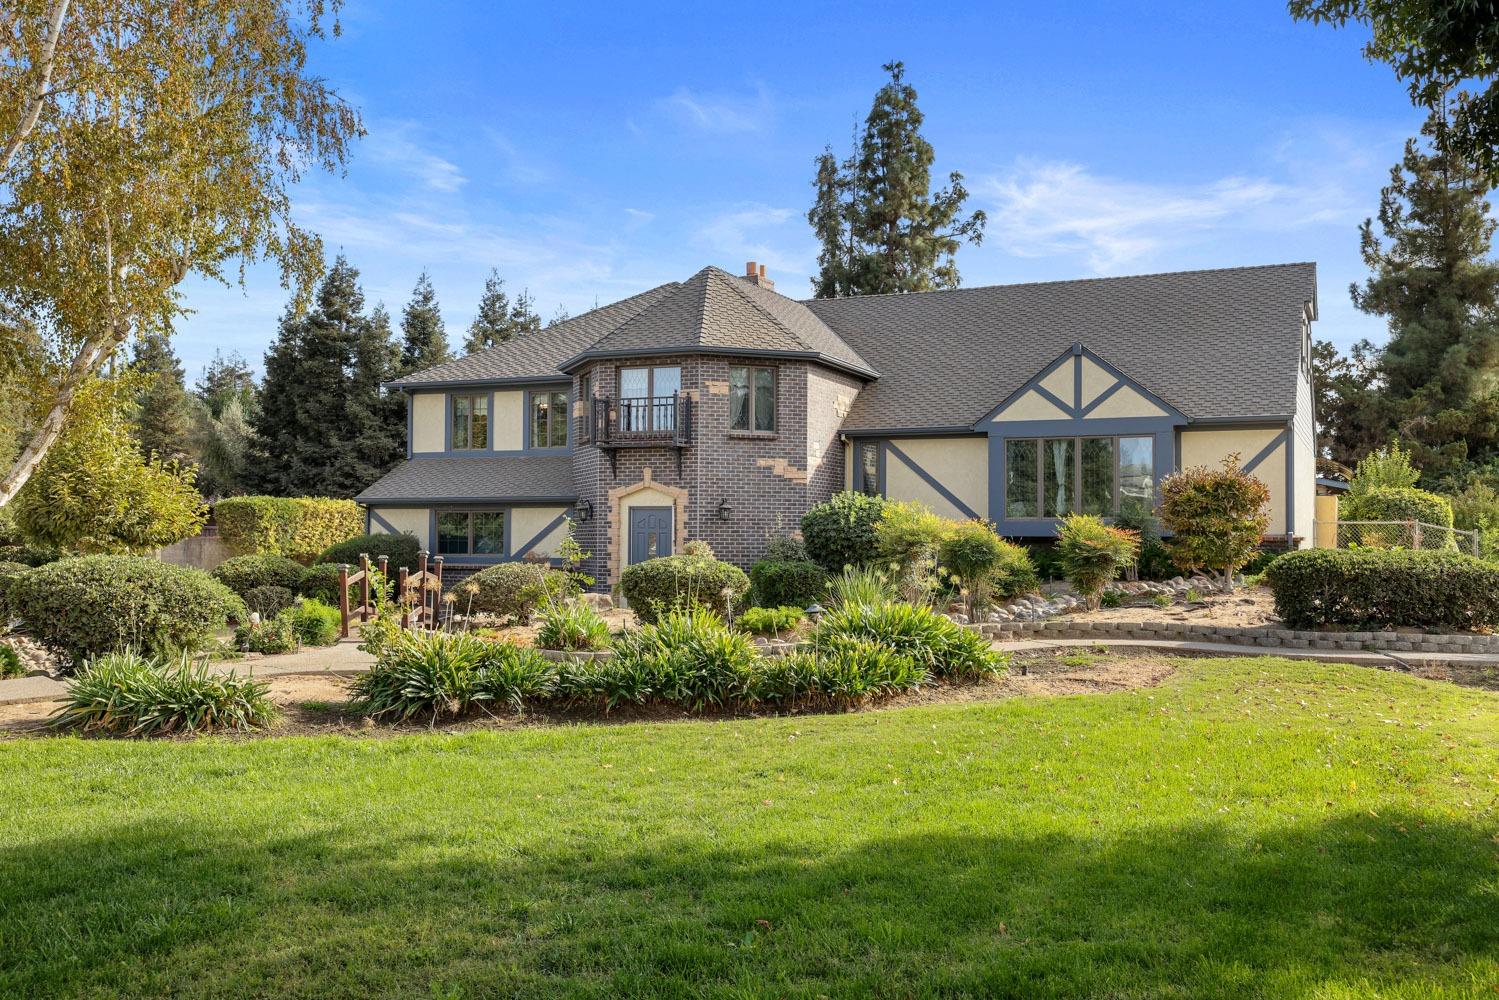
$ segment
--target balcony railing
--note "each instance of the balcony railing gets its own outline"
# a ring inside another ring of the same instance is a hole
[[[683,392],[670,396],[615,399],[598,397],[592,400],[592,440],[601,447],[658,446],[664,445],[682,447],[688,444],[691,433],[692,399]]]

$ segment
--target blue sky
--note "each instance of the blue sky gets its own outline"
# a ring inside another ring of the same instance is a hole
[[[530,288],[544,317],[563,307],[575,313],[715,264],[737,272],[749,258],[764,262],[783,293],[806,296],[817,250],[805,221],[814,157],[827,142],[843,153],[891,59],[905,60],[942,173],[957,169],[990,222],[983,245],[959,253],[965,285],[1307,260],[1318,261],[1322,319],[1315,332],[1344,346],[1361,337],[1383,338],[1383,324],[1352,309],[1346,288],[1365,274],[1357,250],[1357,224],[1377,208],[1378,191],[1421,119],[1388,69],[1361,58],[1362,32],[1294,23],[1280,3],[942,5],[611,4],[429,3],[353,0],[345,10],[343,37],[315,49],[315,66],[362,110],[368,129],[344,177],[311,177],[297,189],[296,215],[361,270],[366,297],[398,314],[421,270],[431,271],[452,341],[461,342],[490,267],[498,267],[510,290]],[[256,268],[242,290],[190,283],[176,347],[193,379],[216,348],[241,351],[258,367],[287,298],[271,268]]]

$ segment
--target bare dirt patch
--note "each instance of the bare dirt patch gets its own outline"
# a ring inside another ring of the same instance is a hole
[[[1272,594],[1267,587],[1243,587],[1231,594],[1206,596],[1200,601],[1187,604],[1174,604],[1163,608],[1151,603],[1081,613],[1075,616],[1083,620],[1134,623],[1174,621],[1241,627],[1262,627],[1280,624],[1280,619],[1274,615]]]

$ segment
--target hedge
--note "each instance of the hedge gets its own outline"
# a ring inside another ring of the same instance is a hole
[[[1291,628],[1344,626],[1356,629],[1413,628],[1462,631],[1499,625],[1499,565],[1454,552],[1364,549],[1289,551],[1273,561],[1265,572],[1264,581],[1273,590],[1276,614]]]
[[[88,657],[132,647],[148,655],[206,648],[231,619],[242,619],[247,610],[239,597],[203,570],[166,564],[150,558],[123,556],[88,556],[57,561],[10,577],[6,591],[7,608],[23,620],[30,634],[40,642],[63,653],[77,663]]]
[[[1351,495],[1343,499],[1340,519],[1346,521],[1416,521],[1451,529],[1455,520],[1452,505],[1446,497],[1413,487],[1375,487],[1359,495]],[[1455,537],[1448,531],[1444,540],[1450,546],[1455,546]]]
[[[707,608],[726,618],[731,606],[739,609],[750,586],[749,578],[736,566],[703,556],[676,555],[639,562],[626,568],[620,576],[620,590],[642,623],[651,623],[670,610],[697,607]]]
[[[243,597],[251,590],[269,586],[295,590],[299,585],[305,571],[301,564],[282,556],[266,555],[233,556],[217,566],[212,572],[213,577]]]
[[[808,556],[834,574],[841,573],[845,566],[861,566],[875,558],[875,529],[883,514],[886,504],[885,499],[854,492],[841,492],[826,502],[814,506],[802,517],[801,524],[804,543]]]
[[[311,497],[284,498],[264,496],[244,496],[224,499],[214,505],[214,517],[222,541],[233,554],[282,555],[309,564],[332,545],[358,535],[365,525],[361,508],[354,501]]]
[[[764,559],[752,565],[749,572],[753,600],[756,605],[766,608],[788,606],[803,608],[826,598],[828,574],[818,563],[808,560],[778,560]]]
[[[378,568],[378,558],[383,555],[388,557],[388,572],[393,577],[402,565],[412,572],[416,571],[421,544],[413,535],[402,533],[382,533],[378,534],[363,534],[335,543],[317,556],[316,563],[349,564],[352,570],[357,570],[360,554],[368,555],[374,568]]]

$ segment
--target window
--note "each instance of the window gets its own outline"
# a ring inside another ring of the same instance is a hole
[[[676,428],[676,398],[682,387],[680,367],[674,366],[623,368],[619,374],[619,429],[626,431],[670,431]]]
[[[436,548],[439,555],[485,555],[500,556],[504,554],[505,511],[441,511],[436,516]]]
[[[529,394],[531,411],[528,444],[531,449],[552,448],[563,448],[567,446],[569,418],[568,409],[568,392],[561,390],[551,391],[534,391]]]
[[[593,412],[591,375],[585,374],[579,377],[578,399],[582,402],[578,437],[582,441],[591,441]]]
[[[1107,516],[1118,514],[1122,504],[1137,502],[1152,503],[1154,491],[1154,440],[1151,436],[1030,439],[1007,439],[1006,444],[1005,493],[1005,518],[1061,517],[1074,512]]]
[[[458,450],[487,449],[488,443],[489,394],[475,394],[455,395],[451,397],[451,449]]]
[[[861,442],[858,446],[859,463],[856,486],[858,491],[873,496],[881,495],[879,480],[879,446],[877,442]]]
[[[742,431],[771,432],[775,430],[776,383],[776,370],[771,368],[731,366],[729,372],[730,429]]]

